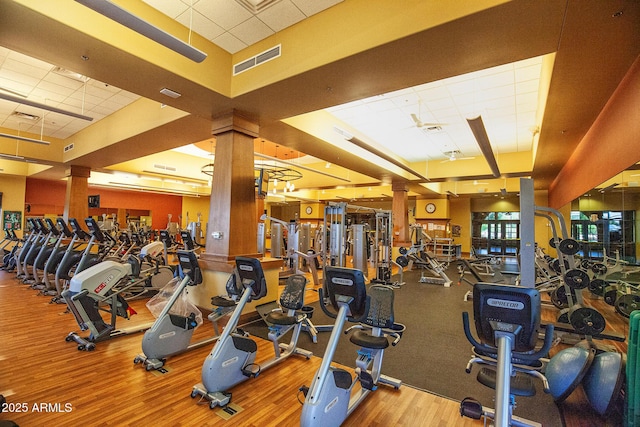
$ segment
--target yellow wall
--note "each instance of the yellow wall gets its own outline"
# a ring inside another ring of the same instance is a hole
[[[303,220],[315,219],[324,220],[324,203],[300,203],[300,219]],[[311,214],[307,213],[307,208],[311,207]]]
[[[443,219],[450,218],[449,207],[449,200],[445,199],[421,199],[416,200],[416,204],[415,219]],[[433,203],[436,207],[436,211],[430,214],[426,210],[426,206],[429,203]]]
[[[24,216],[26,177],[24,176],[20,176],[0,175],[0,191],[2,194],[2,211],[18,211],[22,212],[22,229],[24,229]],[[18,236],[22,236],[22,231],[17,231]]]
[[[189,221],[194,222],[198,221],[198,213],[201,213],[200,217],[203,233],[206,229],[207,221],[209,217],[210,197],[195,197],[183,196],[182,201],[182,221],[181,228],[187,228],[187,213],[189,217]]]
[[[449,201],[450,205],[451,225],[459,225],[461,228],[461,232],[459,237],[452,236],[454,244],[458,244],[461,245],[461,252],[464,254],[469,254],[471,246],[471,198],[454,198]]]

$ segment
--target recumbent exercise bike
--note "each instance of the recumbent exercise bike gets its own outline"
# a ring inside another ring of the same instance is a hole
[[[534,396],[536,391],[531,379],[534,377],[542,380],[544,392],[549,392],[549,386],[542,372],[544,365],[540,359],[547,356],[553,342],[553,325],[548,324],[545,329],[544,343],[540,349],[536,350],[540,321],[541,301],[540,294],[536,289],[518,286],[475,283],[473,290],[474,319],[479,341],[471,335],[468,312],[463,312],[463,324],[465,335],[472,345],[474,354],[467,365],[466,372],[471,373],[473,364],[483,365],[477,376],[477,380],[482,384],[495,390],[495,410],[483,407],[478,401],[469,397],[462,400],[460,410],[461,415],[476,419],[494,419],[495,427],[520,426],[540,426],[540,424],[514,416],[515,396]]]

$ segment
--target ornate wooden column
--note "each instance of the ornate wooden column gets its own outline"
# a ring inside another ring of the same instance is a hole
[[[408,220],[408,189],[405,183],[401,182],[394,182],[392,185],[393,196],[392,209],[394,246],[405,246],[410,243],[409,227]]]
[[[257,251],[257,218],[255,194],[254,154],[254,138],[258,136],[259,126],[235,111],[213,119],[212,132],[217,139],[210,202],[210,212],[208,220],[208,232],[206,238],[206,249],[200,259],[206,262],[227,263],[238,255],[260,257]]]
[[[64,211],[64,219],[68,221],[69,218],[76,218],[81,224],[88,215],[88,180],[91,170],[87,167],[71,165],[66,171],[67,181]]]

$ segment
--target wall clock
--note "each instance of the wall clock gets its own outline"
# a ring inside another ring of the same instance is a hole
[[[433,203],[427,203],[425,207],[426,212],[429,213],[434,213],[436,209],[436,205]]]
[[[307,212],[305,213],[309,215],[312,214],[313,210],[311,206],[307,206],[305,211]]]

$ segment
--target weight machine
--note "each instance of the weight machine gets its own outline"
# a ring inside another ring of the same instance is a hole
[[[445,287],[450,287],[452,282],[445,272],[447,265],[438,261],[434,255],[426,249],[428,244],[433,239],[427,234],[426,234],[420,224],[411,224],[410,227],[412,246],[409,248],[401,247],[399,251],[401,255],[396,260],[396,264],[411,270],[415,264],[421,268],[421,276],[419,280],[420,283],[429,283],[442,285]],[[436,274],[430,275],[425,274],[428,271]]]
[[[403,284],[402,277],[402,267],[391,259],[393,227],[391,217],[391,211],[386,211],[343,203],[332,203],[325,206],[324,222],[322,229],[327,231],[323,234],[322,245],[322,250],[324,266],[345,267],[348,254],[352,257],[352,268],[362,271],[365,277],[369,276],[368,260],[372,259],[376,275],[370,282],[385,284],[397,287]],[[371,231],[368,224],[348,224],[347,213],[348,207],[357,211],[364,210],[372,210],[375,214],[376,222],[373,243],[369,238]],[[399,269],[401,274],[400,281],[391,283],[392,265],[396,265]]]
[[[307,272],[303,268],[307,267],[312,276],[313,283],[316,287],[319,283],[318,272],[319,264],[317,260],[320,255],[309,251],[306,253],[301,251],[302,247],[300,239],[301,231],[305,229],[305,224],[299,224],[297,220],[293,220],[288,223],[282,220],[262,214],[260,218],[262,221],[269,219],[272,224],[272,257],[277,258],[282,258],[286,261],[284,267],[280,274],[280,278],[285,278],[294,274],[303,274]],[[287,231],[287,247],[283,258],[279,243],[282,241],[282,232],[283,226]],[[304,235],[310,235],[309,231]],[[274,245],[277,249],[274,253]]]

